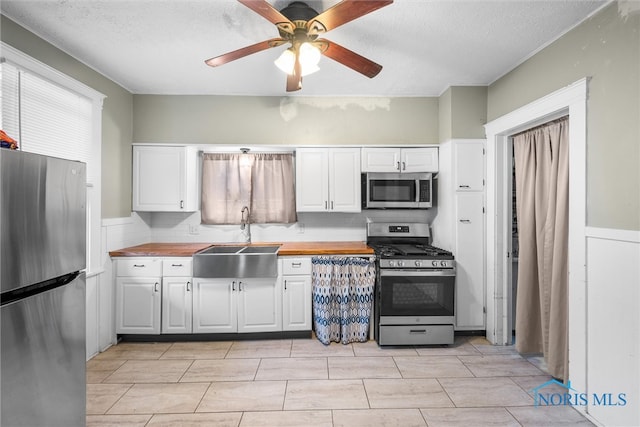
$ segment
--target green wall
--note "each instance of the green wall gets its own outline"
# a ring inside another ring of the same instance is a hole
[[[490,121],[584,77],[589,77],[587,115],[587,222],[589,226],[617,229],[640,230],[640,12],[627,13],[614,2],[490,86],[488,90],[487,116]]]
[[[132,96],[127,90],[48,43],[2,15],[0,23],[0,39],[13,47],[61,72],[106,95],[103,106],[102,120],[102,218],[130,216],[131,211],[131,141],[133,120],[132,109]]]
[[[438,98],[416,97],[399,98],[289,97],[141,95],[133,95],[134,122],[133,137],[134,142],[215,144],[324,145],[347,144],[358,145],[383,144],[438,144]]]
[[[487,110],[487,86],[451,86],[439,98],[439,139],[441,143],[451,139],[480,138],[485,138],[485,134],[484,125],[486,124]]]

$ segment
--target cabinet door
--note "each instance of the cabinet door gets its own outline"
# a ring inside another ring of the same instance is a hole
[[[400,172],[400,148],[374,147],[364,147],[361,151],[362,158],[361,167],[362,172]]]
[[[133,210],[140,211],[194,211],[198,209],[197,202],[197,153],[195,147],[161,146],[134,146],[133,151]]]
[[[161,281],[160,277],[155,278],[133,277],[117,277],[116,282],[116,316],[117,322],[116,333],[123,334],[160,334],[161,299]]]
[[[162,322],[161,333],[192,333],[192,285],[190,277],[164,277],[162,285]]]
[[[300,212],[323,212],[329,210],[328,150],[324,148],[310,148],[296,150],[296,209]]]
[[[297,276],[283,276],[283,330],[287,331],[300,330],[311,330],[312,314],[312,305],[311,276],[307,275],[301,275]]]
[[[330,204],[329,209],[333,212],[361,212],[361,196],[360,148],[346,148],[344,149],[329,149],[329,186]]]
[[[192,329],[194,333],[204,333],[237,332],[237,281],[230,279],[194,279],[193,296],[193,325]]]
[[[406,173],[417,172],[430,172],[434,173],[438,172],[438,148],[434,147],[427,147],[423,148],[414,148],[402,149],[401,154],[401,171]]]
[[[282,294],[280,282],[274,278],[268,279],[238,279],[238,332],[261,332],[282,331]]]
[[[470,192],[455,194],[456,214],[455,234],[456,242],[455,254],[456,262],[456,327],[461,330],[484,329],[485,322],[484,313],[485,302],[484,287],[484,215],[483,210],[484,194],[479,192]]]
[[[454,156],[455,170],[454,185],[456,191],[484,191],[484,143],[480,141],[473,142],[456,142],[454,146]]]

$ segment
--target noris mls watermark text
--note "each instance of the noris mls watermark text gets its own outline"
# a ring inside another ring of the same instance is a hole
[[[565,384],[555,379],[552,379],[532,389],[534,396],[534,406],[602,406],[621,407],[627,405],[627,397],[626,393],[617,392],[589,393],[580,392],[572,388],[570,380]]]

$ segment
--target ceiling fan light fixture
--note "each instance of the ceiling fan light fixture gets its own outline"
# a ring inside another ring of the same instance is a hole
[[[299,48],[299,58],[301,69],[301,75],[305,76],[316,72],[320,69],[317,64],[319,63],[321,56],[320,50],[308,43],[302,43]],[[283,52],[274,62],[277,67],[284,72],[289,75],[293,74],[295,59],[295,55],[294,48],[292,47]]]

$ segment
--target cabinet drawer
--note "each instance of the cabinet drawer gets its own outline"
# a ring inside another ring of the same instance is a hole
[[[180,277],[178,276],[187,277],[192,277],[192,258],[182,257],[177,258],[164,258],[162,266],[162,275],[167,276]]]
[[[161,276],[162,272],[162,260],[158,258],[133,258],[129,259],[118,259],[117,264],[117,276],[137,276],[142,277]]]
[[[311,275],[311,258],[282,258],[282,275]]]

